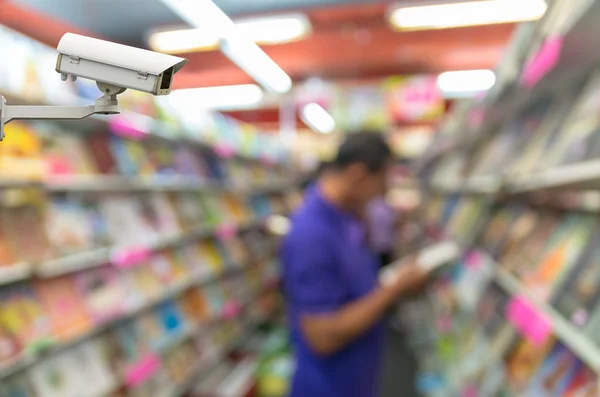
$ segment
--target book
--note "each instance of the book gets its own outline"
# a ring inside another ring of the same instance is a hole
[[[190,192],[179,192],[171,195],[170,200],[174,208],[180,224],[187,230],[204,225],[205,216],[203,207],[200,196],[196,193]]]
[[[564,393],[561,397],[593,397],[597,395],[598,387],[598,377],[593,371],[586,367],[581,367],[575,374],[571,380]]]
[[[57,255],[66,255],[72,253],[90,250],[94,247],[96,238],[94,234],[96,230],[93,216],[82,203],[75,199],[63,197],[53,197],[46,206],[44,220],[44,225],[47,238]]]
[[[92,397],[110,392],[116,383],[109,364],[97,340],[90,340],[58,354],[47,358],[31,368],[29,372],[29,377],[36,395],[47,397]]]
[[[568,319],[576,326],[582,328],[586,326],[594,309],[598,304],[600,300],[600,256],[600,229],[597,229],[594,236],[588,245],[584,250],[578,263],[563,284],[560,290],[553,299],[553,304],[556,308],[558,312]]]
[[[153,211],[156,215],[156,219],[157,225],[156,224],[157,231],[160,235],[165,237],[177,235],[181,233],[182,229],[180,226],[177,215],[166,195],[159,193],[153,193],[150,198]]]
[[[115,158],[113,156],[111,144],[111,136],[104,131],[101,131],[92,133],[87,137],[86,141],[89,147],[89,151],[92,155],[96,166],[99,172],[105,174],[116,174],[118,171]]]
[[[508,234],[504,248],[499,255],[499,262],[506,270],[513,270],[523,266],[535,266],[537,257],[530,258],[527,254],[528,252],[539,253],[553,229],[554,224],[558,222],[555,218],[530,211],[526,211],[519,216],[515,221]],[[544,228],[539,227],[544,224]]]
[[[20,348],[26,351],[34,349],[39,345],[45,344],[52,340],[52,328],[49,316],[42,303],[40,298],[30,283],[20,283],[15,285],[11,285],[0,289],[0,327],[3,331],[10,339],[14,339]]]
[[[84,333],[90,329],[93,325],[90,317],[84,305],[84,300],[76,288],[73,276],[65,276],[56,278],[34,281],[35,289],[50,320],[52,335],[59,340],[63,341],[71,339]]]
[[[519,215],[522,210],[521,208],[514,206],[502,208],[496,211],[489,222],[481,237],[480,243],[486,251],[494,257],[501,251],[508,236],[512,224]]]
[[[191,323],[202,323],[207,322],[210,318],[211,312],[204,293],[202,289],[196,288],[186,291],[183,295],[180,303],[183,316]]]
[[[11,248],[17,257],[25,261],[32,262],[40,262],[51,258],[53,254],[49,243],[44,232],[41,209],[38,205],[27,205],[0,209],[0,224],[1,224]]]
[[[523,394],[524,397],[562,397],[569,384],[581,366],[581,364],[573,354],[567,348],[560,344],[557,344],[545,359],[525,390]]]
[[[102,323],[112,318],[125,311],[124,301],[126,296],[125,287],[118,271],[110,266],[104,266],[103,268],[91,269],[74,275],[75,283],[79,295],[83,297],[83,302],[86,310],[95,324]]]
[[[591,236],[596,221],[590,216],[576,214],[567,216],[558,228],[556,228],[544,250],[541,260],[533,272],[523,275],[523,279],[526,286],[530,288],[534,294],[544,301],[550,299],[555,289],[566,277],[568,273],[582,254]]]
[[[75,133],[69,132],[66,133],[54,130],[44,138],[44,157],[46,165],[46,177],[52,178],[56,176],[77,175],[91,175],[97,172],[95,161],[88,149],[89,149],[83,138]]]
[[[21,347],[17,338],[8,328],[8,326],[2,323],[7,321],[0,318],[0,367],[10,362],[19,356],[19,354],[21,351]],[[0,312],[0,316],[2,315]]]
[[[153,226],[158,224],[154,213],[147,200],[145,202],[146,206],[131,197],[123,196],[113,196],[104,198],[100,202],[100,212],[105,222],[107,234],[114,245],[126,247],[136,247],[140,245],[151,244],[157,240],[158,235]]]
[[[542,345],[538,346],[526,340],[521,340],[507,358],[506,362],[507,374],[507,383],[512,392],[519,394],[524,392],[533,376],[538,370],[545,358],[553,347],[555,342],[551,337]]]

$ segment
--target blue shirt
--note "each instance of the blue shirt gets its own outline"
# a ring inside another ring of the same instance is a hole
[[[283,268],[283,280],[286,296],[292,343],[295,350],[297,367],[292,383],[291,397],[376,397],[383,334],[381,326],[377,324],[357,339],[335,354],[327,356],[317,354],[309,347],[299,326],[299,317],[303,314],[318,314],[335,312],[343,306],[368,294],[376,287],[378,263],[377,258],[368,247],[365,230],[361,222],[351,214],[340,209],[325,200],[317,188],[313,188],[308,193],[304,203],[292,218],[292,228],[283,243],[281,253]]]

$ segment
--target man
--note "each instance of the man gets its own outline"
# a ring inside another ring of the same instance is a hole
[[[340,147],[336,159],[323,170],[316,183],[307,193],[305,201],[293,216],[291,229],[282,246],[283,280],[290,320],[291,336],[296,355],[297,366],[292,385],[291,397],[376,397],[383,334],[379,321],[386,310],[402,294],[423,281],[425,276],[414,264],[403,267],[391,285],[381,286],[377,283],[378,259],[369,248],[362,219],[366,204],[385,190],[386,171],[391,158],[391,151],[380,134],[363,132],[349,135]]]

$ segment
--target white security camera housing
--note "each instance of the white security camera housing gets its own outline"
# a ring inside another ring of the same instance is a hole
[[[0,95],[0,141],[4,139],[4,125],[14,120],[46,119],[61,120],[82,119],[94,114],[117,114],[121,112],[117,97],[128,88],[157,95],[166,95],[170,93],[173,75],[179,71],[188,61],[185,59],[69,33],[62,37],[58,47],[59,54],[56,69],[64,81],[70,77],[73,81],[80,77],[95,81],[103,96],[97,99],[94,105],[86,106],[16,106],[7,104],[5,98]]]
[[[87,37],[71,33],[67,33],[62,37],[57,48],[59,53],[56,70],[66,80],[69,75],[74,79],[79,77],[110,85],[127,89],[132,89],[157,95],[166,95],[170,94],[173,75],[179,71],[187,63],[186,59]]]

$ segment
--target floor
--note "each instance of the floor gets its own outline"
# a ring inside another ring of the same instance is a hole
[[[382,373],[380,397],[420,397],[414,388],[417,366],[416,361],[411,352],[404,343],[404,339],[400,332],[389,327],[387,328],[386,335],[384,362]]]

